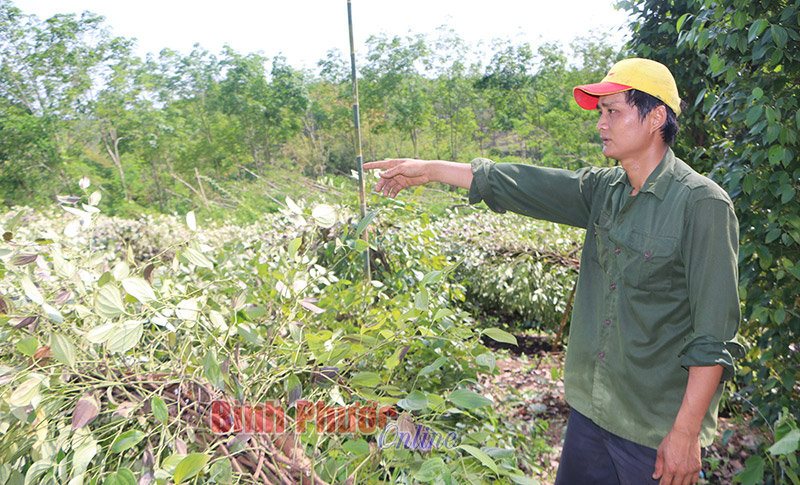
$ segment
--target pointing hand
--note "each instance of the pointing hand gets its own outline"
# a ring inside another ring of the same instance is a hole
[[[423,160],[407,159],[389,159],[385,160],[366,163],[362,166],[365,170],[380,169],[386,170],[379,174],[381,178],[378,182],[375,188],[375,192],[382,192],[384,196],[389,196],[393,198],[403,189],[414,186],[422,185],[431,181],[430,164]]]

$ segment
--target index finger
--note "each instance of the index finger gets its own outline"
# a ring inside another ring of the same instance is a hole
[[[398,164],[398,160],[387,159],[389,160],[374,161],[363,164],[363,169],[367,170],[378,169],[390,169]]]

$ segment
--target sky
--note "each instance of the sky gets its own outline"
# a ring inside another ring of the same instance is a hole
[[[336,48],[349,55],[349,42],[346,0],[213,0],[12,0],[13,4],[24,12],[45,19],[57,13],[80,13],[86,10],[104,16],[114,35],[137,39],[137,54],[141,56],[168,48],[188,54],[196,42],[213,53],[219,53],[226,43],[239,53],[260,52],[268,57],[283,55],[292,67],[315,69],[318,61],[324,58],[329,50]],[[608,33],[613,44],[620,47],[627,37],[627,13],[613,9],[614,0],[497,0],[482,2],[471,0],[352,0],[355,45],[357,54],[366,54],[365,42],[369,36],[384,33],[388,35],[426,34],[435,35],[437,27],[445,24],[473,46],[499,38],[529,43],[535,47],[545,42],[559,42],[566,48],[575,37],[586,36],[591,30]]]

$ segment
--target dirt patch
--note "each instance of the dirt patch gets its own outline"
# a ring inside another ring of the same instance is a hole
[[[543,419],[547,424],[542,437],[551,449],[540,457],[539,466],[542,470],[533,472],[532,476],[538,479],[544,484],[553,483],[558,466],[569,409],[563,397],[563,365],[564,353],[560,351],[552,351],[550,342],[546,337],[517,335],[517,339],[523,352],[512,346],[496,342],[489,343],[494,348],[503,347],[508,351],[500,353],[505,356],[497,361],[498,375],[482,377],[482,383],[498,402],[504,403],[502,410],[510,419],[531,422]]]
[[[708,479],[699,483],[716,484],[728,484],[733,483],[733,477],[744,469],[744,465],[747,459],[755,453],[766,438],[760,435],[761,431],[749,427],[741,422],[741,418],[726,418],[720,417],[718,421],[717,438],[712,445],[707,448],[703,470]]]

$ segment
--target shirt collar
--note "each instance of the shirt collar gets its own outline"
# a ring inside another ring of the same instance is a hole
[[[626,171],[620,166],[616,166],[616,175],[612,177],[609,181],[609,185],[613,186],[621,183],[624,184],[628,182]]]
[[[671,177],[675,163],[675,157],[670,147],[668,148],[662,160],[648,177],[643,186],[640,192],[647,192],[651,193],[661,200],[664,199]],[[615,185],[621,183],[628,183],[627,173],[620,167],[618,167],[618,173],[609,181],[609,185]]]
[[[662,160],[648,177],[643,186],[640,192],[647,192],[651,193],[661,200],[663,200],[666,194],[672,176],[675,163],[675,157],[670,147],[668,148]]]

